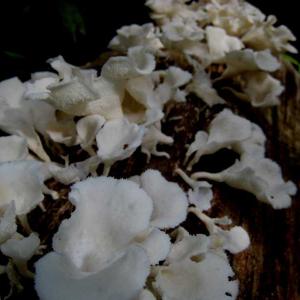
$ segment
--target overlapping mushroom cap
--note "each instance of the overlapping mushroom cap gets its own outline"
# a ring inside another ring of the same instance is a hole
[[[59,193],[52,191],[44,184],[51,177],[52,183],[67,186],[73,184],[68,200],[76,207],[70,218],[63,221],[53,239],[53,251],[40,258],[36,264],[36,290],[42,300],[94,299],[113,300],[161,300],[237,299],[238,281],[229,279],[234,275],[225,251],[235,254],[246,249],[250,243],[249,234],[240,226],[232,226],[229,217],[215,218],[203,213],[214,205],[214,190],[212,184],[198,179],[215,180],[252,193],[260,200],[278,208],[289,207],[297,188],[292,182],[284,180],[278,165],[265,156],[266,137],[259,126],[227,109],[217,114],[206,131],[198,131],[186,154],[187,171],[197,168],[191,177],[179,168],[182,162],[176,161],[176,172],[191,188],[185,193],[177,183],[166,180],[158,170],[149,170],[128,180],[106,177],[114,163],[131,157],[138,148],[147,155],[148,163],[153,155],[170,159],[170,154],[159,148],[159,144],[172,146],[177,136],[164,135],[164,123],[169,117],[169,107],[194,103],[195,98],[206,103],[205,109],[232,101],[220,92],[224,89],[255,107],[277,106],[284,88],[275,72],[281,68],[281,53],[297,51],[290,43],[295,38],[286,26],[276,27],[274,16],[266,17],[261,11],[245,1],[237,0],[192,1],[180,0],[149,0],[145,3],[150,7],[156,24],[132,25],[121,27],[108,46],[117,51],[103,65],[100,72],[71,65],[60,56],[48,61],[55,72],[36,72],[25,84],[15,77],[0,83],[0,129],[12,135],[0,138],[0,248],[23,276],[32,277],[26,262],[44,249],[37,234],[20,235],[16,217],[24,231],[31,231],[25,216],[38,205],[44,210],[42,202],[46,193],[58,197]],[[202,172],[195,165],[203,155],[211,155],[224,147],[235,151],[240,157],[232,166],[217,173]],[[182,227],[189,213],[194,214],[206,227],[208,234],[191,235]],[[104,167],[102,177],[97,177],[102,169],[97,167],[102,163]],[[9,267],[0,267],[1,271],[8,272]]]
[[[91,295],[100,296],[104,299],[115,299],[116,295],[129,294],[128,299],[133,299],[141,290],[149,271],[150,264],[155,265],[166,258],[170,250],[171,243],[168,235],[158,228],[175,227],[186,218],[187,210],[187,200],[184,193],[177,184],[166,181],[159,172],[149,170],[136,179],[140,182],[141,188],[135,182],[126,180],[119,180],[107,177],[89,178],[72,186],[69,198],[76,208],[70,219],[63,221],[53,239],[53,252],[40,259],[36,266],[37,271],[36,284],[37,291],[42,299],[54,299],[51,293],[43,293],[50,288],[48,278],[57,278],[54,283],[57,288],[61,286],[61,291],[57,292],[58,300],[67,295],[70,297],[70,289],[66,290],[62,286],[69,284],[74,285],[75,290],[89,286],[92,288]],[[125,274],[128,278],[123,279],[129,282],[125,293],[123,284],[115,288],[115,292],[111,293],[105,286],[108,276],[119,278],[120,282]],[[165,192],[159,195],[151,188],[154,183],[159,183]],[[132,275],[127,274],[127,269],[137,269]],[[74,299],[80,299],[80,292],[74,294]],[[51,267],[46,266],[51,262]],[[130,282],[135,283],[130,286]]]

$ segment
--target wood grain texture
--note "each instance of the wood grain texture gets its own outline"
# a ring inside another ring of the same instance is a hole
[[[234,257],[233,264],[240,281],[240,300],[253,299],[283,300],[287,299],[296,300],[300,299],[300,261],[299,257],[300,241],[300,222],[299,218],[300,208],[299,192],[294,199],[291,208],[284,210],[274,210],[268,206],[261,203],[248,201],[249,197],[238,191],[228,190],[221,187],[224,192],[218,201],[225,203],[224,208],[232,217],[235,222],[246,228],[251,236],[251,247],[246,251]],[[300,81],[300,76],[291,65],[285,64],[277,75],[281,78],[286,89],[282,96],[281,105],[277,107],[259,110],[255,109],[249,110],[249,114],[256,114],[255,120],[264,130],[268,138],[267,155],[279,163],[283,170],[284,178],[293,180],[299,188],[300,178]],[[240,202],[230,201],[234,199]]]

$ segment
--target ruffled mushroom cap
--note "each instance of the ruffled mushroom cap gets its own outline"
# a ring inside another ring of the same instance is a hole
[[[195,141],[191,144],[187,152],[186,156],[186,160],[195,152],[196,152],[194,157],[188,166],[188,170],[190,170],[194,164],[198,162],[202,155],[214,153],[221,149],[230,147],[236,143],[243,141],[251,137],[251,122],[244,118],[238,116],[234,114],[228,109],[224,109],[221,113],[219,113],[211,123],[209,127],[208,133],[201,131],[197,132],[195,137]]]
[[[286,26],[282,25],[278,27],[274,26],[277,21],[276,17],[271,15],[267,19],[265,22],[260,22],[250,30],[242,37],[242,41],[248,46],[256,50],[262,50],[269,49],[273,52],[278,53],[290,52],[291,53],[298,53],[298,50],[293,46],[289,43],[296,40],[296,38],[292,32]]]
[[[230,281],[228,278],[234,275],[233,271],[226,258],[217,255],[210,252],[206,254],[204,259],[199,262],[195,262],[191,260],[186,260],[172,263],[167,266],[163,266],[158,269],[158,273],[155,280],[154,285],[163,300],[179,300],[183,299],[196,300],[213,300],[236,299],[238,292],[238,280]]]
[[[70,219],[63,221],[53,239],[53,247],[55,251],[69,257],[75,266],[83,271],[92,272],[97,270],[111,258],[114,254],[122,249],[127,247],[132,240],[148,228],[152,211],[152,200],[148,195],[133,182],[125,180],[118,180],[106,177],[99,177],[97,178],[90,178],[74,185],[69,196],[71,202],[76,206],[76,210],[72,215]]]
[[[2,252],[7,256],[11,257],[16,262],[26,262],[31,259],[38,249],[40,245],[40,241],[38,237],[35,233],[31,233],[28,237],[17,238],[13,238],[8,240],[0,246]]]
[[[291,204],[291,196],[296,194],[297,189],[294,183],[290,181],[285,182],[282,176],[281,170],[277,163],[266,158],[259,158],[247,156],[240,161],[236,161],[234,165],[227,169],[218,173],[197,172],[191,175],[195,179],[203,178],[225,183],[235,188],[247,191],[255,195],[258,200],[270,204],[276,209],[288,208]]]
[[[137,46],[142,46],[150,50],[155,51],[163,47],[163,46],[159,39],[154,26],[151,22],[140,26],[135,24],[127,26],[123,26],[123,27],[117,30],[117,35],[110,42],[108,47],[114,50],[117,50],[125,53],[131,48]]]
[[[232,36],[227,35],[226,31],[224,29],[217,27],[211,26],[207,26],[205,30],[210,56],[211,61],[214,61],[219,59],[225,56],[225,54],[236,50],[240,50],[245,47],[244,46],[240,39],[237,38]]]
[[[279,69],[280,65],[279,61],[267,50],[261,51],[256,52],[251,49],[243,49],[245,50],[233,51],[228,53],[225,57],[220,60],[221,63],[226,63],[227,67],[221,77],[222,79],[230,77],[247,72],[254,71],[258,71],[273,72]]]
[[[35,275],[27,268],[27,263],[37,252],[40,245],[40,239],[35,233],[31,233],[27,238],[17,234],[13,237],[5,242],[6,243],[1,244],[0,249],[3,254],[11,258],[12,258],[14,264],[15,264],[19,271],[23,276],[32,278]]]

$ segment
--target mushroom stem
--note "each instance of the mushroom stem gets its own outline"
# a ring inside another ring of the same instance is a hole
[[[188,212],[192,213],[198,217],[205,225],[210,235],[214,234],[216,231],[216,226],[214,222],[210,217],[206,215],[200,210],[194,207],[192,207],[188,209]]]
[[[195,154],[191,161],[189,163],[186,170],[191,171],[194,165],[198,162],[202,155],[204,155],[204,151],[197,150]],[[185,166],[187,164],[190,157],[191,156],[186,156],[184,163]]]
[[[222,181],[222,177],[221,177],[220,173],[216,173],[202,172],[196,172],[191,175],[191,178],[196,180],[199,179],[207,179],[219,182]]]
[[[192,188],[194,188],[197,182],[187,175],[182,169],[178,168],[176,170],[175,168],[175,173],[179,175],[184,181],[187,184]]]
[[[24,261],[14,260],[14,263],[18,270],[21,275],[27,278],[33,279],[34,277],[34,273],[29,270],[27,265],[27,261]]]
[[[21,224],[21,225],[27,234],[33,233],[32,232],[32,230],[29,224],[27,215],[25,214],[21,214],[23,215],[18,215],[18,218]]]
[[[19,277],[14,267],[14,264],[11,259],[10,259],[6,267],[6,273],[10,283],[10,287],[11,287],[9,294],[3,299],[8,299],[12,296],[13,292],[15,289],[19,292],[23,290],[24,288],[20,281]]]
[[[46,212],[46,209],[43,203],[42,202],[38,204],[39,208],[43,211],[41,212]]]
[[[108,166],[108,164],[104,164],[103,175],[104,176],[108,176],[111,168],[111,167],[110,163]]]
[[[42,191],[43,193],[51,196],[53,200],[55,200],[59,199],[59,196],[58,192],[55,191],[50,189],[45,185],[42,186]]]
[[[151,153],[154,155],[160,157],[167,157],[165,158],[170,159],[170,155],[166,152],[163,152],[155,150]]]

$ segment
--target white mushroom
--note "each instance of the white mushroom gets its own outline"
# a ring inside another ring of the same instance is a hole
[[[255,72],[255,74],[248,74],[244,77],[246,81],[244,89],[245,96],[250,100],[251,104],[255,107],[261,107],[278,105],[280,102],[279,96],[281,95],[284,90],[284,88],[280,81],[276,79],[269,74],[264,72]]]
[[[171,246],[170,237],[164,232],[156,228],[152,229],[150,232],[136,238],[135,240],[141,247],[145,249],[149,258],[150,262],[151,265],[155,265],[164,260],[165,260],[168,255],[171,248]]]
[[[2,163],[0,165],[0,206],[6,205],[14,201],[16,208],[16,214],[19,215],[26,214],[34,208],[44,199],[43,192],[45,191],[43,182],[44,174],[42,174],[42,170],[37,169],[43,164],[36,161],[26,160],[28,161],[17,161]]]
[[[0,137],[0,162],[19,160],[23,160],[27,158],[29,153],[28,152],[27,143],[25,138],[19,136],[13,135],[12,136],[2,137]]]
[[[195,300],[213,300],[236,299],[238,292],[238,284],[237,280],[230,281],[228,278],[234,275],[233,271],[226,258],[217,255],[209,252],[205,255],[204,259],[199,262],[195,262],[190,260],[186,260],[172,263],[167,266],[158,267],[158,273],[154,282],[154,286],[164,300],[180,300],[184,299]]]
[[[14,201],[13,201],[8,204],[3,206],[1,206],[0,213],[0,245],[5,242],[9,239],[15,234],[17,229],[16,220],[16,210],[15,206]]]
[[[102,67],[101,76],[110,80],[125,80],[141,75],[146,75],[151,73],[155,68],[156,62],[153,55],[147,51],[147,49],[142,46],[137,46],[135,47],[129,48],[127,56],[123,56],[113,57],[108,60]]]
[[[156,298],[149,290],[145,289],[144,289],[135,300],[156,300]]]
[[[168,228],[172,228],[178,225],[186,219],[188,202],[185,194],[182,190],[177,183],[167,181],[161,174],[159,171],[153,170],[147,170],[139,178],[135,178],[140,182],[140,185],[152,199],[154,207],[153,213],[151,219],[151,225],[160,228],[164,229]]]
[[[54,252],[49,253],[39,260],[36,264],[35,288],[41,300],[64,300],[68,299],[79,300],[85,299],[87,296],[89,300],[113,300],[117,299],[130,300],[137,298],[142,290],[149,272],[149,262],[147,256],[142,248],[136,246],[132,246],[126,250],[122,252],[104,265],[99,269],[92,272],[88,272],[80,269],[65,257]]]
[[[25,91],[25,87],[18,78],[15,77],[4,81],[0,82],[0,129],[8,133],[20,136],[25,138],[27,142],[29,148],[35,153],[42,159],[46,161],[50,161],[49,157],[43,148],[41,141],[38,135],[35,130],[33,121],[32,116],[32,107],[31,103],[25,101],[23,96]]]
[[[178,168],[174,171],[192,188],[187,191],[188,199],[189,203],[195,205],[198,209],[202,211],[209,210],[211,207],[211,203],[213,199],[213,196],[212,185],[205,181],[199,181],[191,179],[186,173],[182,170]]]
[[[93,154],[92,148],[91,146],[95,143],[95,139],[98,132],[101,129],[105,122],[105,120],[102,116],[98,115],[91,115],[81,119],[77,122],[76,127],[77,132],[81,147],[86,150],[90,153]]]
[[[210,235],[210,248],[215,249],[213,250],[223,249],[235,254],[245,250],[245,249],[249,247],[250,243],[250,239],[248,234],[245,229],[239,226],[235,226],[228,230],[225,230],[217,225],[230,225],[231,221],[228,217],[220,218],[214,218],[216,219],[211,218],[206,215],[200,210],[196,208],[190,208],[188,212],[194,213],[205,225]]]
[[[249,156],[245,156],[242,160],[236,162],[234,165],[227,169],[218,173],[197,172],[191,175],[193,179],[203,178],[225,183],[235,188],[244,190],[255,195],[258,200],[270,204],[276,209],[288,208],[291,204],[291,196],[295,195],[297,189],[294,183],[290,181],[285,182],[282,176],[281,168],[272,160],[265,158],[258,158]]]
[[[53,82],[53,75],[45,74],[43,78],[33,78],[31,85],[27,85],[27,91],[26,95],[30,99],[36,100],[36,102],[45,101],[49,103],[55,108],[66,113],[71,115],[82,116],[93,114],[99,114],[109,118],[118,116],[122,116],[120,96],[118,88],[115,85],[101,77],[97,77],[97,72],[94,70],[85,70],[71,65],[65,62],[61,56],[50,60],[51,66],[60,74]],[[35,89],[31,89],[32,84],[36,86]],[[42,98],[38,98],[42,94]],[[45,91],[41,92],[42,88]]]
[[[121,51],[126,53],[129,48],[137,46],[142,46],[154,51],[155,51],[163,47],[159,39],[157,34],[156,29],[152,23],[148,23],[140,26],[135,24],[127,26],[123,26],[123,27],[117,30],[117,35],[110,42],[108,47],[112,49]]]
[[[273,52],[278,53],[282,53],[286,52],[297,53],[298,51],[295,47],[290,44],[290,42],[296,41],[296,38],[292,32],[287,27],[283,25],[276,27],[274,25],[277,21],[276,17],[271,15],[267,19],[265,22],[261,22],[259,23],[245,34],[242,38],[243,42],[248,46],[256,50],[260,50],[269,49]]]
[[[138,46],[130,48],[129,47],[128,54],[128,58],[134,71],[138,74],[141,75],[146,75],[151,74],[154,70],[156,66],[156,63],[154,55],[150,53],[149,52],[144,46]]]
[[[76,206],[76,210],[72,215],[70,219],[63,221],[53,239],[53,247],[56,252],[62,253],[70,258],[76,267],[83,271],[92,272],[97,270],[111,258],[117,252],[125,248],[132,242],[135,237],[139,235],[149,227],[150,218],[152,213],[152,200],[138,185],[130,181],[103,177],[91,178],[73,185],[69,197],[71,202]]]
[[[231,77],[247,72],[254,71],[258,71],[273,72],[279,69],[280,65],[278,61],[268,50],[260,51],[256,52],[251,49],[244,49],[246,50],[233,51],[228,53],[224,58],[220,59],[220,63],[226,63],[227,67],[223,74],[217,79],[222,79]]]
[[[49,171],[52,177],[59,182],[64,183],[62,184],[68,185],[87,178],[90,173],[94,176],[98,173],[96,171],[101,161],[99,157],[95,155],[94,155],[83,161],[71,164],[71,165],[64,167],[59,166],[55,165],[54,164],[49,166]]]
[[[212,26],[207,26],[205,29],[206,33],[206,37],[209,49],[210,57],[211,61],[214,61],[224,57],[225,54],[236,50],[240,50],[245,47],[244,46],[240,39],[232,36],[229,36],[224,29]]]
[[[173,138],[162,133],[159,127],[161,126],[151,125],[153,126],[148,127],[143,138],[141,147],[141,151],[147,155],[147,161],[149,162],[151,158],[151,154],[152,155],[163,157],[170,158],[170,155],[166,152],[158,151],[157,149],[157,145],[160,144],[170,145],[174,142]]]
[[[3,254],[7,256],[12,258],[14,263],[20,272],[23,276],[31,277],[34,275],[27,269],[27,263],[34,255],[37,251],[40,245],[40,241],[38,237],[35,233],[31,233],[28,237],[16,236],[6,241],[5,243],[1,244],[0,248]]]
[[[224,104],[225,102],[218,94],[216,90],[214,89],[212,85],[212,81],[210,79],[203,66],[193,61],[193,65],[195,70],[195,74],[193,75],[191,83],[187,86],[187,91],[194,93],[197,96],[205,102],[208,106],[212,107],[213,105],[220,104]]]
[[[116,161],[125,159],[132,155],[137,148],[141,145],[144,132],[144,128],[137,125],[128,122],[127,119],[118,119],[109,121],[104,124],[103,128],[98,131],[96,138],[98,149],[97,153],[100,158],[104,163],[105,167],[104,174],[108,174],[110,168]]]
[[[175,18],[167,22],[161,27],[162,31],[162,35],[161,40],[166,48],[172,51],[176,50],[185,54],[197,56],[201,59],[201,42],[204,38],[204,30],[198,25],[196,21],[191,18]]]
[[[205,11],[207,11],[208,19],[215,26],[223,28],[228,34],[240,37],[250,30],[254,27],[255,28],[257,24],[265,20],[265,15],[257,8],[251,4],[245,1],[234,0],[230,0],[225,2],[215,1],[211,1],[207,3],[204,7]]]
[[[208,130],[208,134],[203,131],[198,131],[195,137],[195,141],[191,144],[186,154],[186,161],[195,152],[196,152],[194,157],[191,161],[188,166],[188,170],[191,170],[192,166],[199,161],[200,157],[206,154],[210,154],[214,153],[223,148],[229,148],[236,143],[243,141],[250,138],[252,132],[251,129],[251,122],[244,118],[238,116],[234,114],[228,109],[224,109],[222,112],[217,115],[211,123]]]
[[[176,100],[176,94],[181,91],[178,89],[183,86],[189,82],[191,80],[192,76],[189,72],[185,71],[180,68],[172,66],[165,71],[164,72],[160,72],[162,77],[163,77],[163,82],[157,86],[156,90],[155,90],[160,100],[161,105],[163,105],[169,101],[172,100]]]
[[[173,244],[170,252],[167,258],[167,263],[169,264],[191,260],[192,261],[198,262],[204,258],[209,248],[210,243],[210,239],[204,235],[201,234],[193,236],[185,236],[178,241]]]

